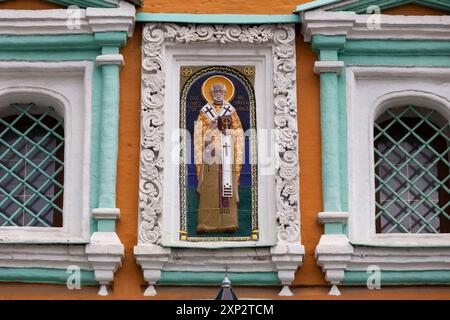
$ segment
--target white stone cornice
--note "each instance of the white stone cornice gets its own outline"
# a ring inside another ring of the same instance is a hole
[[[86,17],[93,32],[118,31],[126,31],[129,37],[131,37],[134,30],[135,18],[135,12],[136,14],[135,6],[125,1],[121,1],[118,8],[114,9],[88,8],[86,10]]]
[[[104,55],[101,55],[96,57],[96,62],[97,66],[108,65],[117,65],[121,67],[124,66],[124,59],[122,55],[120,54],[108,54]]]
[[[92,270],[91,264],[88,261],[85,251],[85,245],[57,245],[59,244],[45,245],[25,244],[3,243],[0,247],[0,268],[31,268],[66,269],[72,265],[76,265],[84,270]]]
[[[347,270],[356,271],[366,271],[369,266],[374,265],[378,266],[383,270],[410,271],[437,270],[450,270],[450,247],[433,247],[429,248],[423,247],[410,248],[406,247],[401,248],[389,247],[379,247],[355,246],[353,255]]]
[[[63,9],[41,10],[0,10],[0,35],[42,35],[46,34],[50,35],[63,34],[83,34],[97,32],[110,32],[119,31],[126,32],[129,37],[131,37],[134,29],[135,19],[135,8],[132,4],[122,1],[118,8],[111,8]]]
[[[320,10],[311,11],[303,13],[302,33],[306,42],[310,42],[313,35],[347,35],[348,33],[354,26],[356,18],[356,14],[352,12],[328,12]]]
[[[314,73],[319,74],[324,72],[328,72],[337,73],[339,76],[344,66],[344,62],[342,61],[316,61],[314,67]]]
[[[323,224],[328,223],[347,223],[348,219],[348,212],[320,212],[318,215],[317,219],[319,223]]]
[[[405,39],[450,40],[450,16],[394,16],[381,14],[375,15],[363,14],[359,15],[353,12],[329,12],[321,10],[314,10],[303,13],[303,20],[302,31],[305,41],[310,42],[313,35],[324,35],[333,36],[344,35],[349,39]]]
[[[450,16],[400,16],[380,15],[377,17],[370,15],[357,15],[354,26],[348,33],[348,38],[352,39],[407,39],[446,40],[450,39]],[[380,23],[379,28],[375,27],[374,23]]]

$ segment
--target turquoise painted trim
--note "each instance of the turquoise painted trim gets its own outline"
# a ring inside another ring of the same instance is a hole
[[[396,55],[419,56],[426,58],[426,56],[437,56],[448,55],[450,52],[450,41],[426,40],[347,40],[343,46],[344,55],[374,55],[378,56],[385,55]]]
[[[333,49],[332,50],[322,49],[324,50],[320,50],[319,56],[319,60],[322,61],[337,61],[338,59],[338,54],[337,50]]]
[[[296,12],[300,12],[307,11],[325,6],[331,4],[341,1],[342,0],[318,0],[310,2],[300,5],[299,4],[296,8]]]
[[[94,68],[93,81],[92,104],[92,118],[91,163],[90,201],[90,209],[97,208],[99,207],[99,174],[101,165],[100,156],[100,147],[102,140],[100,128],[101,124],[102,101],[103,91],[103,77],[101,68],[98,67]],[[90,224],[91,236],[97,229],[97,223],[91,214]]]
[[[79,51],[91,49],[98,49],[103,46],[122,47],[126,44],[127,36],[125,32],[101,32],[93,34],[82,34],[60,35],[32,35],[14,36],[4,35],[0,36],[0,51],[20,51],[43,50],[49,51],[52,50],[62,50],[75,49]]]
[[[21,282],[38,283],[61,284],[66,284],[68,278],[72,273],[66,271],[66,269],[57,269],[35,268],[0,268],[0,282]],[[81,285],[98,285],[98,283],[95,279],[94,271],[86,270],[80,270],[81,281]]]
[[[342,183],[344,183],[342,173],[342,151],[340,147],[343,142],[342,127],[342,102],[339,95],[340,77],[336,72],[322,72],[320,75],[320,100],[322,148],[322,179],[323,211],[344,211],[343,198],[348,196],[343,194]],[[312,42],[313,49],[318,55],[320,61],[337,61],[339,51],[343,49],[346,42],[345,36],[325,36],[319,35],[313,37]],[[324,234],[340,234],[344,233],[344,224],[340,223],[325,223],[324,228]]]
[[[301,17],[296,14],[274,15],[237,14],[185,14],[163,13],[145,13],[141,12],[136,14],[136,22],[161,22],[184,23],[215,24],[261,24],[284,23],[301,23]]]
[[[115,226],[116,224],[114,219],[100,219],[102,220],[97,220],[97,231],[102,232],[115,232]]]
[[[180,286],[189,285],[207,285],[220,286],[226,274],[222,272],[184,272],[162,271],[161,278],[157,283],[159,285],[176,285]],[[276,272],[252,272],[247,273],[226,273],[233,286],[240,285],[262,286],[279,285],[280,283]]]
[[[82,8],[92,7],[101,8],[115,8],[119,6],[117,4],[102,0],[46,0],[46,1],[66,6],[76,5]]]
[[[102,47],[102,50],[101,51],[102,55],[113,54],[118,54],[120,53],[120,49],[117,47]]]
[[[344,232],[344,225],[341,223],[325,223],[324,226],[324,233],[327,234],[343,234]]]
[[[361,243],[350,241],[353,246],[372,247],[391,248],[424,248],[424,246],[418,245],[392,245],[386,244],[366,243]],[[446,248],[450,249],[450,245],[427,245],[426,248]]]
[[[76,34],[72,35],[34,35],[12,36],[4,35],[0,36],[0,51],[10,51],[15,50],[19,51],[42,50],[59,50],[71,48],[76,48],[79,50],[98,48],[99,46],[95,41],[94,34]]]
[[[339,116],[339,131],[338,142],[340,147],[339,150],[339,176],[341,181],[340,190],[340,198],[342,211],[348,212],[348,167],[347,169],[348,158],[347,149],[348,151],[347,132],[347,94],[339,94]],[[346,92],[346,69],[345,64],[338,79],[338,88],[339,92]],[[345,224],[343,227],[343,233],[346,234],[347,225]]]
[[[438,0],[360,0],[352,2],[346,5],[336,6],[328,11],[352,11],[361,14],[367,13],[367,8],[373,5],[377,5],[382,11],[388,9],[408,4],[417,4],[417,5],[446,11],[450,11],[450,3],[446,1]],[[296,6],[296,12],[302,12],[311,10],[315,9],[340,2],[341,0],[319,0]]]
[[[432,285],[450,285],[450,270],[438,270],[436,271],[381,271],[381,287],[384,285],[425,285],[423,284]],[[362,271],[345,271],[345,276],[343,282],[344,285],[366,285],[369,276],[373,274]]]
[[[97,32],[94,34],[94,38],[97,44],[103,47],[124,47],[127,41],[127,33],[125,32]]]
[[[100,152],[99,159],[100,166],[99,171],[99,208],[116,208],[116,180],[118,149],[118,136],[119,114],[119,97],[120,89],[119,66],[115,65],[102,65],[102,96],[101,119],[101,124],[100,128],[101,134]]]
[[[320,103],[322,143],[322,181],[323,207],[324,211],[342,211],[340,198],[341,182],[339,174],[339,124],[338,83],[338,76],[336,73],[329,72],[320,74]]]
[[[34,61],[74,61],[78,60],[91,61],[95,60],[95,57],[100,54],[100,51],[92,49],[93,50],[75,51],[70,52],[66,51],[47,51],[43,50],[35,51],[17,51],[13,50],[9,51],[2,51],[3,47],[0,50],[0,60],[7,61],[17,60]]]
[[[375,65],[378,63],[384,66],[396,66],[427,67],[448,67],[450,63],[449,58],[444,56],[434,57],[403,57],[392,55],[391,56],[377,57],[373,55],[359,56],[351,56],[347,55],[340,58],[343,61],[348,65],[354,64],[369,65]]]
[[[331,51],[340,51],[345,48],[344,47],[347,41],[345,36],[332,36],[318,35],[314,35],[312,39],[311,45],[314,52],[319,53],[319,55],[322,50],[326,50],[326,56],[327,56],[331,55]],[[336,59],[335,58],[334,54],[332,59]]]
[[[344,224],[343,225],[343,231],[342,233],[346,235],[348,237],[349,237],[348,224],[346,223]]]

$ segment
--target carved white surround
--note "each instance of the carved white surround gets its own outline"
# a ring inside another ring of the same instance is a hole
[[[277,272],[281,283],[286,286],[292,282],[295,272],[303,262],[304,249],[300,242],[300,234],[297,129],[295,54],[295,30],[293,25],[268,25],[246,26],[154,24],[146,24],[143,33],[141,132],[140,195],[138,243],[134,251],[137,260],[144,272],[144,277],[150,286],[145,294],[155,294],[153,286],[160,279],[161,271],[224,271],[226,267],[229,272],[255,272],[270,271]],[[277,137],[276,150],[278,165],[272,178],[275,192],[270,194],[275,212],[259,215],[259,219],[268,219],[273,216],[273,221],[267,222],[274,227],[267,232],[273,232],[272,243],[264,243],[264,247],[248,247],[223,243],[214,245],[216,249],[223,245],[223,249],[210,251],[205,243],[189,248],[177,248],[168,245],[162,240],[165,227],[164,223],[178,223],[169,219],[163,205],[164,199],[165,170],[169,165],[164,158],[164,149],[172,143],[165,134],[165,128],[168,112],[176,113],[177,105],[170,104],[170,112],[167,103],[169,96],[179,96],[170,85],[170,81],[177,81],[167,66],[172,64],[171,57],[166,50],[174,48],[189,49],[196,48],[198,57],[212,48],[227,49],[234,48],[243,52],[247,50],[269,49],[270,60],[266,64],[266,69],[270,67],[270,91],[265,87],[258,89],[268,93],[267,105],[273,112],[269,119]],[[290,294],[289,289],[285,287],[282,294]]]

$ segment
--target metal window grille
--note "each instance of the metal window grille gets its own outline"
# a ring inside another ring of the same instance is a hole
[[[376,233],[450,233],[449,198],[449,121],[435,110],[410,105],[405,107],[388,109],[374,124],[375,179],[376,207]]]
[[[20,104],[13,104],[7,112],[13,116],[0,118],[0,226],[37,227],[62,227],[63,200],[64,138],[63,121],[53,116],[55,112],[53,107],[39,108],[33,104],[26,105]]]

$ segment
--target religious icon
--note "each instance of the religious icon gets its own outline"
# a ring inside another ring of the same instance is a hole
[[[197,168],[197,173],[199,200],[197,233],[228,232],[235,232],[238,227],[237,211],[239,178],[243,157],[243,140],[244,134],[240,119],[235,109],[225,98],[232,96],[235,92],[227,92],[234,89],[230,80],[220,76],[214,76],[205,81],[203,88],[203,93],[209,102],[201,109],[194,130],[194,139],[195,161]],[[210,95],[204,92],[210,88]],[[230,84],[228,89],[226,83]]]
[[[257,205],[257,175],[256,164],[250,162],[256,154],[255,134],[246,135],[244,131],[256,128],[255,104],[252,83],[255,74],[245,74],[242,66],[242,72],[234,68],[219,66],[203,67],[183,66],[180,71],[182,82],[180,127],[188,131],[190,138],[182,138],[182,162],[180,166],[181,198],[181,239],[190,241],[255,240],[257,231],[257,219],[256,215]],[[184,72],[189,68],[192,72],[188,73]]]

